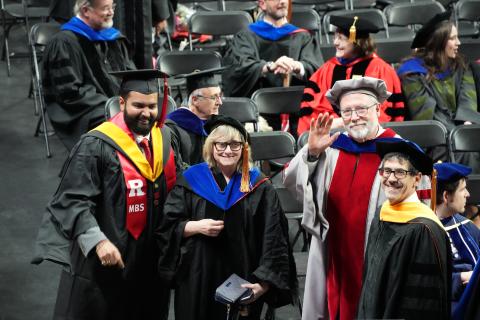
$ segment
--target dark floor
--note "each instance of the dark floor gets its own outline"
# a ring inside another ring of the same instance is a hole
[[[62,164],[68,154],[55,135],[50,140],[53,157],[48,160],[45,156],[44,142],[41,138],[32,136],[38,119],[34,114],[33,100],[28,98],[30,71],[28,59],[18,59],[13,61],[11,78],[7,77],[5,61],[0,62],[0,206],[0,320],[51,320],[58,283],[60,268],[52,263],[46,262],[39,266],[29,264],[32,255],[33,245],[41,218],[46,204],[54,192],[59,180],[58,174]],[[291,305],[277,310],[277,320],[300,319],[297,309]],[[13,30],[13,49],[17,51],[26,50],[22,44],[25,39],[21,28]]]

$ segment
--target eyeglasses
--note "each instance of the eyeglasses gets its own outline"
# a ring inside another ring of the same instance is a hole
[[[340,110],[341,117],[344,119],[350,119],[352,116],[354,111],[356,113],[358,117],[363,117],[367,116],[368,112],[369,109],[373,107],[378,105],[378,103],[375,103],[371,105],[366,107],[359,107],[355,109],[348,109]]]
[[[218,152],[219,151],[225,151],[228,145],[229,147],[230,145],[230,150],[233,151],[239,151],[242,147],[243,143],[238,141],[232,141],[230,142],[214,142],[214,145]]]
[[[221,94],[217,94],[210,96],[205,96],[198,94],[195,96],[200,97],[205,99],[209,99],[213,101],[214,101],[214,102],[219,100],[220,102],[223,98],[223,93],[219,93]]]
[[[106,6],[98,8],[96,8],[89,6],[91,8],[95,10],[97,10],[103,14],[105,14],[111,11],[112,12],[114,12],[116,8],[117,4],[115,3],[111,5],[113,6]]]
[[[388,179],[392,173],[392,171],[396,179],[404,179],[407,175],[409,173],[415,173],[415,171],[411,171],[402,169],[397,169],[393,170],[389,168],[379,168],[378,171],[381,176]]]

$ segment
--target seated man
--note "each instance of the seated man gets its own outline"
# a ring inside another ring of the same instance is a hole
[[[46,105],[48,115],[56,132],[69,151],[82,135],[104,121],[104,105],[108,98],[117,94],[120,82],[108,73],[112,71],[133,70],[135,66],[129,57],[125,39],[118,30],[112,28],[114,9],[113,0],[77,0],[74,8],[75,16],[62,26],[62,31],[55,35],[47,45],[44,55],[43,76],[43,81]]]
[[[186,78],[187,84],[188,100],[187,105],[180,108],[167,115],[167,120],[165,124],[172,129],[172,139],[175,149],[179,151],[182,160],[185,165],[191,165],[203,162],[202,151],[203,145],[207,135],[203,127],[205,122],[213,115],[217,115],[222,104],[222,98],[223,96],[219,81],[215,74],[220,72],[225,68],[215,68],[178,76],[178,78]]]
[[[431,174],[433,167],[431,159],[414,143],[407,141],[392,142],[380,141],[375,143],[377,152],[383,159],[378,171],[381,178],[381,185],[387,200],[376,213],[372,222],[366,250],[362,290],[358,311],[358,319],[450,319],[451,273],[451,257],[448,238],[441,222],[430,208],[420,202],[416,190],[423,175]]]
[[[437,196],[437,201],[436,214],[441,220],[449,237],[452,251],[453,264],[452,279],[452,310],[460,299],[466,285],[470,280],[474,268],[480,256],[480,231],[469,219],[465,218],[462,214],[465,210],[466,201],[470,194],[466,186],[466,182],[467,176],[473,171],[469,167],[453,163],[437,163],[434,166],[438,173]]]
[[[267,0],[259,0],[258,5],[264,13],[263,21],[258,21],[250,25],[249,28],[236,34],[225,56],[224,65],[234,64],[224,75],[224,88],[226,96],[250,97],[255,90],[265,87],[283,87],[283,74],[293,74],[292,85],[303,85],[323,61],[319,46],[315,38],[308,31],[287,23],[288,0],[275,1]]]
[[[38,237],[34,263],[39,264],[45,259],[63,265],[53,319],[121,319],[167,320],[170,290],[160,283],[157,271],[157,262],[160,250],[155,239],[154,232],[162,220],[163,204],[169,191],[175,183],[177,168],[174,155],[170,145],[170,136],[168,128],[158,128],[158,93],[157,78],[162,74],[157,70],[137,70],[117,74],[124,77],[120,91],[121,112],[83,136],[73,149],[66,163],[58,189],[48,205]]]

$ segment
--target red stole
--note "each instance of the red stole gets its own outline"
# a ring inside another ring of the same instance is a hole
[[[124,177],[126,192],[126,227],[130,234],[137,240],[143,231],[146,225],[148,211],[147,190],[147,179],[141,175],[131,160],[124,156],[118,149],[116,152],[119,159]],[[113,117],[110,121],[115,124],[130,136],[134,140],[134,135],[127,126],[124,121],[123,113],[120,113],[120,116]]]
[[[327,294],[330,319],[350,320],[355,318],[362,282],[366,220],[372,186],[382,159],[375,153],[366,153],[354,154],[340,150],[339,155],[328,194],[327,209],[327,219],[330,225],[328,233],[327,248]],[[395,133],[387,129],[379,138],[395,137]]]

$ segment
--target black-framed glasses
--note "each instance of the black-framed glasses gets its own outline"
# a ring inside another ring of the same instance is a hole
[[[233,141],[229,142],[214,142],[214,145],[218,152],[219,151],[225,151],[228,145],[229,147],[230,145],[230,150],[233,151],[238,151],[242,148],[243,144],[242,142],[236,141]]]
[[[205,96],[198,94],[195,96],[200,97],[205,99],[209,99],[215,102],[215,101],[219,101],[220,99],[220,102],[223,98],[223,93],[219,93],[221,94],[217,94],[210,96]]]
[[[363,117],[367,116],[368,112],[369,109],[373,107],[378,105],[377,101],[376,103],[373,104],[369,106],[363,107],[358,107],[354,109],[348,109],[340,110],[341,117],[344,119],[350,119],[352,116],[354,111],[356,113],[358,117]]]
[[[415,171],[411,171],[402,169],[395,169],[393,170],[389,168],[379,168],[378,171],[381,176],[388,179],[392,173],[392,171],[396,179],[402,179],[406,177],[408,173],[415,173]]]

